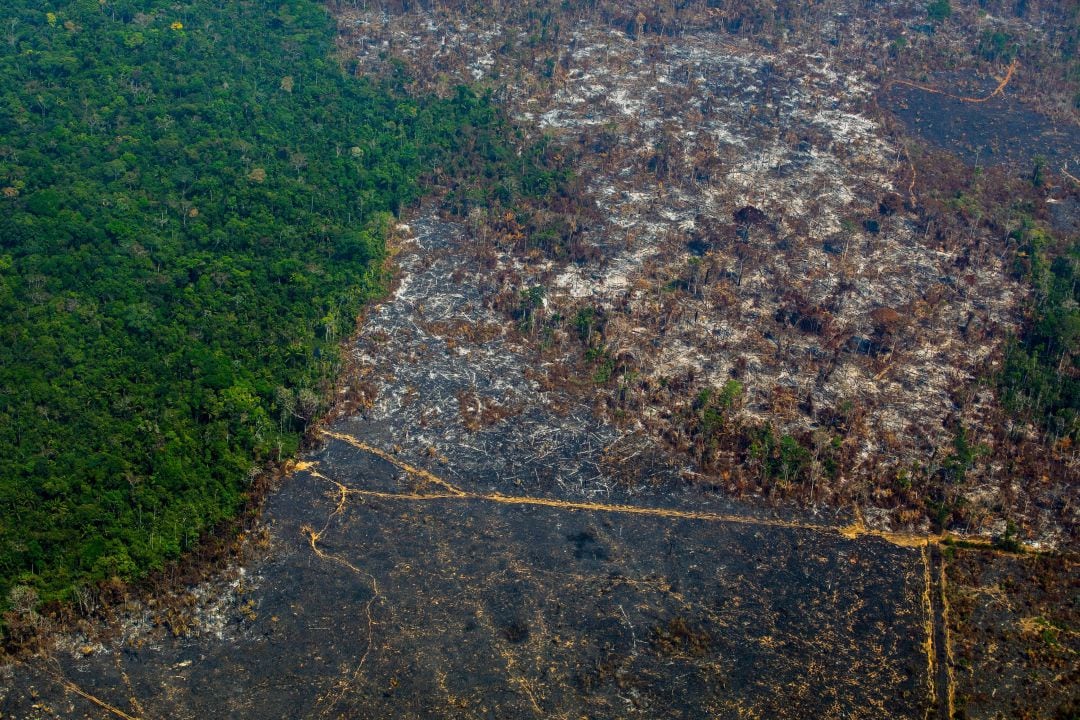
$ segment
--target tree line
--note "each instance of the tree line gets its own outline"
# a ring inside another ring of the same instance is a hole
[[[0,10],[0,355],[0,599],[14,587],[33,588],[43,600],[63,599],[104,579],[136,579],[180,554],[211,527],[238,512],[256,469],[296,451],[304,427],[318,415],[339,362],[337,343],[352,332],[359,307],[383,287],[384,236],[393,216],[440,182],[454,199],[485,199],[494,187],[508,203],[521,192],[544,192],[552,172],[539,152],[520,160],[511,149],[517,136],[488,99],[462,87],[448,97],[410,96],[393,76],[376,81],[355,77],[332,56],[335,27],[323,7],[312,1],[206,3],[151,0],[76,0],[47,8],[30,0],[11,0]]]

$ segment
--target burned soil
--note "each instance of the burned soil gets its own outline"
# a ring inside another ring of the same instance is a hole
[[[1053,557],[1014,557],[964,552],[947,559],[949,622],[954,644],[957,707],[967,717],[1030,717],[1071,718],[1080,712],[1080,671],[1075,660],[1080,648],[1080,604],[1080,587],[1075,562]]]
[[[444,337],[430,331],[463,316],[482,326],[477,288],[444,280],[468,262],[461,246],[469,238],[445,223],[420,219],[416,240],[399,254],[402,277],[395,295],[369,314],[357,352],[358,372],[376,390],[367,407],[328,426],[325,446],[308,457],[265,507],[270,549],[234,582],[201,589],[217,603],[191,616],[183,630],[154,620],[152,609],[132,607],[129,619],[112,639],[72,638],[46,655],[10,667],[0,711],[19,717],[266,717],[580,717],[921,717],[936,701],[925,551],[897,546],[875,536],[845,537],[837,530],[846,518],[754,510],[685,486],[674,470],[654,467],[635,484],[605,482],[602,455],[620,438],[581,406],[509,414],[477,429],[458,398],[482,397],[511,408],[519,392],[535,392],[525,374],[530,358],[506,336]]]
[[[1057,121],[1034,110],[1011,94],[993,97],[977,105],[954,94],[966,85],[953,76],[939,78],[938,86],[948,88],[951,93],[896,84],[891,87],[886,95],[886,107],[901,120],[909,134],[956,154],[972,165],[1008,164],[1030,172],[1038,161],[1054,169],[1075,168],[1080,164],[1080,134],[1071,123]],[[970,90],[973,98],[988,97],[996,88],[997,82],[987,81]]]

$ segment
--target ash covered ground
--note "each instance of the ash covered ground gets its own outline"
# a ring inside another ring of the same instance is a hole
[[[619,437],[582,407],[569,404],[557,413],[528,402],[530,355],[494,330],[471,341],[454,332],[451,342],[437,332],[461,317],[480,327],[488,320],[475,287],[446,279],[469,262],[461,247],[467,235],[426,217],[413,224],[417,237],[400,252],[401,280],[394,295],[369,314],[355,355],[371,396],[366,408],[328,426],[326,447],[310,455],[265,507],[269,548],[234,581],[206,587],[179,637],[149,609],[132,608],[130,618],[111,639],[70,638],[45,656],[9,668],[0,712],[18,717],[152,717],[399,717],[920,717],[935,701],[927,648],[926,564],[919,549],[899,547],[876,537],[845,538],[835,529],[845,518],[766,514],[685,487],[674,470],[643,462],[639,485],[605,480],[603,454]],[[479,423],[474,414],[492,406],[506,409]]]
[[[519,320],[524,292],[544,299],[530,315],[523,341],[534,347],[545,389],[575,384],[606,423],[661,446],[704,483],[720,485],[730,494],[811,505],[858,506],[871,524],[885,529],[1000,534],[1012,520],[1026,540],[1047,548],[1075,545],[1076,506],[1068,500],[1080,468],[1072,445],[1038,452],[1040,468],[1016,466],[1014,447],[1038,441],[1039,430],[1012,421],[986,382],[998,370],[1009,337],[1021,331],[1029,290],[1015,276],[1001,227],[980,227],[974,211],[937,187],[946,165],[926,147],[942,146],[983,163],[1028,161],[1041,152],[1067,168],[1080,142],[1076,121],[1041,115],[1010,97],[974,104],[892,81],[885,37],[917,24],[910,14],[868,15],[837,1],[820,10],[820,31],[754,40],[725,30],[730,16],[691,3],[664,28],[663,14],[578,10],[533,17],[510,5],[506,17],[450,9],[406,12],[342,10],[342,51],[362,72],[379,73],[390,56],[407,68],[417,89],[447,93],[459,81],[485,86],[529,130],[564,148],[590,199],[562,226],[565,244],[554,248],[535,242],[521,217],[473,210],[468,220],[487,263],[481,282],[488,304]],[[771,473],[746,450],[763,429],[796,440],[807,456],[795,472]],[[741,391],[717,432],[703,432],[701,398],[735,381]],[[959,433],[984,449],[959,482],[943,482]],[[972,82],[951,90],[977,93]],[[955,138],[941,124],[967,131]],[[922,80],[945,83],[957,74]]]

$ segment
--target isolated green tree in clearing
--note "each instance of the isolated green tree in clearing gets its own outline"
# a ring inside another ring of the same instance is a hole
[[[952,13],[951,5],[949,0],[932,0],[927,6],[927,15],[930,20],[934,22],[941,22],[949,18]]]

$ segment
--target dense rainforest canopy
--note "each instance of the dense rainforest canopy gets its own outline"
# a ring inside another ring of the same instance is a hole
[[[332,57],[333,24],[323,9],[311,0],[212,3],[153,0],[79,0],[48,5],[31,0],[9,0],[0,7],[0,488],[0,600],[17,584],[35,587],[43,599],[68,597],[74,589],[108,577],[134,578],[160,566],[242,505],[253,468],[296,450],[302,427],[316,415],[337,362],[337,341],[352,330],[357,308],[379,288],[384,231],[391,215],[420,196],[424,176],[473,177],[474,187],[511,195],[523,184],[546,188],[553,178],[537,165],[514,159],[506,127],[488,101],[461,87],[451,99],[411,98],[394,81],[376,83],[349,76]],[[510,188],[504,168],[526,175]]]

